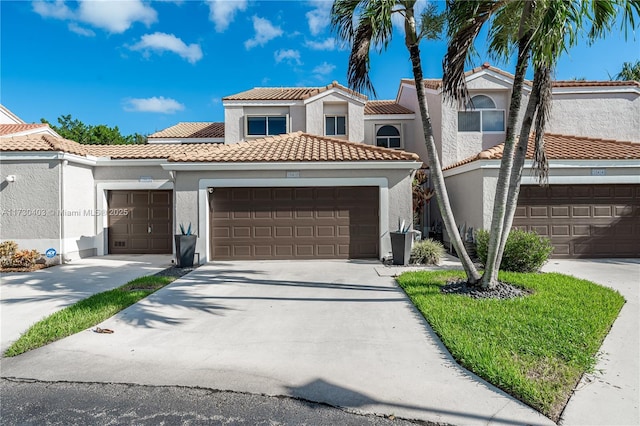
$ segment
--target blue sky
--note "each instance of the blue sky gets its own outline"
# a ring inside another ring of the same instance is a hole
[[[143,1],[2,1],[0,5],[1,69],[0,102],[27,122],[38,122],[43,117],[53,122],[61,115],[70,114],[88,124],[118,125],[123,134],[151,133],[182,121],[224,121],[221,98],[257,86],[323,86],[335,80],[346,85],[346,68],[349,51],[337,44],[329,26],[329,10],[332,2],[327,0],[311,1],[192,0],[147,2]],[[606,81],[619,71],[623,62],[640,59],[639,35],[630,34],[627,41],[621,32],[617,31],[592,46],[582,43],[563,57],[557,69],[556,79],[583,78]],[[401,32],[397,32],[387,51],[372,58],[372,79],[380,99],[395,98],[400,78],[411,77],[411,70]],[[425,77],[442,77],[441,64],[446,45],[442,42],[425,42],[421,45]],[[480,56],[474,60],[475,67],[488,60],[482,45],[478,45]],[[510,72],[509,64],[491,63]]]

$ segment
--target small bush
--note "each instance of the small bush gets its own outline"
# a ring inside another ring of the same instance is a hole
[[[553,246],[548,238],[541,236],[534,232],[529,232],[516,229],[512,229],[507,239],[501,264],[500,270],[515,272],[537,272],[548,259],[553,251]],[[487,258],[490,235],[488,231],[484,230],[479,230],[476,235],[476,246],[477,254],[481,262],[485,265]]]
[[[14,241],[9,240],[1,243],[0,244],[0,257],[5,258],[11,258],[16,251],[17,251],[18,247],[17,243]]]
[[[411,257],[412,263],[423,264],[431,264],[438,265],[445,251],[443,246],[440,242],[430,239],[427,239],[414,243],[411,253]]]

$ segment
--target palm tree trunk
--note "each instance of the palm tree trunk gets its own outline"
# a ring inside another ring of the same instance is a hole
[[[523,121],[519,139],[515,153],[513,168],[509,180],[509,199],[507,203],[504,221],[503,233],[498,254],[500,259],[502,258],[507,238],[511,228],[516,211],[522,173],[526,157],[526,153],[528,148],[529,136],[533,123],[534,117],[538,109],[538,105],[543,84],[542,79],[545,78],[543,74],[549,71],[545,68],[536,68],[532,89]]]
[[[485,265],[485,270],[480,283],[481,288],[486,289],[495,287],[498,282],[498,273],[501,261],[500,248],[503,244],[503,236],[509,234],[509,229],[505,230],[505,219],[507,212],[507,204],[510,198],[510,179],[514,164],[515,129],[522,99],[522,91],[530,53],[529,43],[532,35],[532,30],[523,31],[534,8],[534,2],[526,2],[521,18],[518,51],[518,56],[512,89],[503,153],[496,188],[487,258]]]
[[[417,40],[413,10],[407,8],[405,22],[406,45],[409,51],[415,83],[418,103],[422,120],[423,131],[428,155],[428,163],[439,209],[446,229],[451,239],[452,244],[462,264],[470,284],[476,284],[481,277],[468,254],[463,243],[450,205],[441,165],[438,155],[433,135],[433,131],[424,90],[423,75],[420,56],[420,52]]]

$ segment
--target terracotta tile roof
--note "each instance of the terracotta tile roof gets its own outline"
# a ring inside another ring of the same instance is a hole
[[[574,87],[618,87],[633,86],[640,87],[640,82],[634,81],[587,81],[565,80],[557,80],[552,82],[552,86],[557,88]],[[514,75],[498,68],[494,67],[487,63],[485,63],[481,66],[477,67],[465,72],[465,76],[468,77],[483,70],[490,70],[498,74],[500,74],[510,79],[514,79]],[[442,79],[424,79],[424,86],[430,89],[437,90],[442,88]],[[415,85],[415,80],[408,78],[404,78],[401,82]],[[526,85],[531,86],[532,82],[528,80],[524,80]]]
[[[553,87],[563,88],[564,87],[592,87],[596,86],[601,87],[616,87],[633,86],[640,87],[640,82],[636,81],[587,81],[565,80],[558,80],[553,82]]]
[[[312,161],[316,162],[331,161],[419,161],[417,154],[331,138],[311,135],[301,132],[287,134],[228,145],[219,145],[215,150],[207,147],[186,151],[181,154],[172,156],[168,161],[183,162],[299,162]]]
[[[45,128],[50,127],[44,123],[35,123],[33,124],[0,124],[0,135],[8,135],[30,130],[41,128]]]
[[[222,101],[231,100],[304,100],[331,89],[337,88],[365,100],[368,98],[364,95],[354,91],[334,81],[329,85],[322,87],[258,87],[236,94],[224,97]]]
[[[399,104],[392,100],[379,100],[375,101],[368,101],[365,105],[364,114],[368,115],[401,114],[413,114],[413,111]]]
[[[60,151],[83,156],[87,155],[88,151],[86,145],[82,145],[74,141],[56,137],[46,134],[33,134],[22,136],[8,136],[0,138],[0,151]]]
[[[189,150],[206,149],[213,150],[220,144],[213,143],[193,144],[172,144],[152,143],[154,144],[120,145],[88,145],[87,148],[90,155],[97,157],[109,157],[112,159],[167,159],[173,156]]]
[[[640,143],[627,142],[603,139],[547,133],[544,138],[546,152],[548,160],[611,160],[640,159]],[[500,144],[495,146],[445,168],[445,170],[454,168],[477,160],[496,159],[502,159],[504,144]],[[528,146],[527,158],[532,160],[534,151],[534,135],[531,135]]]
[[[220,122],[181,122],[168,128],[152,134],[147,137],[151,138],[224,138],[224,123]]]

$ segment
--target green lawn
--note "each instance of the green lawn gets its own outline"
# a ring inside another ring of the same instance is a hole
[[[431,325],[453,356],[461,365],[556,421],[582,374],[593,369],[599,348],[625,301],[618,292],[586,281],[560,274],[536,274],[500,273],[500,280],[534,291],[530,296],[507,300],[477,300],[461,295],[444,295],[439,288],[450,280],[464,277],[463,271],[420,271],[403,273],[397,281]]]
[[[53,314],[36,323],[6,350],[5,356],[15,356],[87,329],[111,317],[120,311],[144,298],[175,280],[174,276],[145,276],[133,280],[118,288],[93,295]]]

